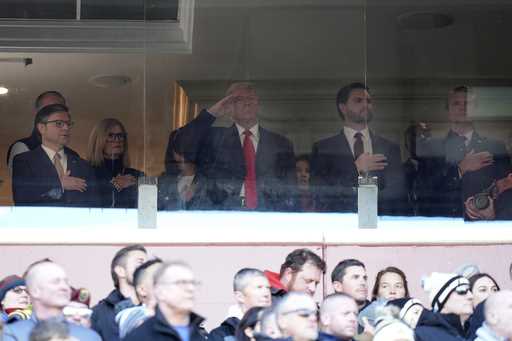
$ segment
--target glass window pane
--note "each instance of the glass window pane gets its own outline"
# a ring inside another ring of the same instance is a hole
[[[0,18],[25,19],[76,19],[76,0],[5,0],[0,2]]]
[[[178,8],[178,0],[151,0],[147,1],[141,0],[113,0],[109,1],[99,0],[82,0],[81,5],[81,19],[101,19],[106,20],[110,19],[121,20],[177,20]]]

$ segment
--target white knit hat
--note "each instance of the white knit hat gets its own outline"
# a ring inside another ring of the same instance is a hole
[[[450,294],[460,286],[466,286],[469,290],[469,283],[468,279],[460,275],[453,273],[442,273],[434,272],[428,277],[422,278],[422,286],[425,291],[429,293],[429,299],[433,312],[440,312],[444,306]]]

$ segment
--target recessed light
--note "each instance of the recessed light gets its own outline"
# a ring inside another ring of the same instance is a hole
[[[9,89],[5,87],[1,86],[0,87],[0,95],[6,95],[9,91]]]

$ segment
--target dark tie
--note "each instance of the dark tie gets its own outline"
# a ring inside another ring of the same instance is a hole
[[[245,135],[243,146],[243,150],[245,161],[246,168],[245,185],[245,204],[246,208],[253,209],[257,208],[257,200],[258,202],[256,187],[256,180],[255,157],[255,149],[251,138],[252,134],[249,130],[245,130],[243,134]]]
[[[364,148],[362,138],[363,135],[359,132],[358,132],[354,134],[354,144],[353,148],[354,152],[354,160],[357,160],[360,155],[364,153]]]

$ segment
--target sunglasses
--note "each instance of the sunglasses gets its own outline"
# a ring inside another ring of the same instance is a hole
[[[456,288],[455,291],[458,295],[464,296],[465,295],[469,292],[470,292],[470,288],[466,286],[460,286]]]
[[[317,316],[317,310],[305,309],[295,309],[297,310],[286,311],[288,312],[283,312],[282,315],[295,314],[303,318],[308,318],[312,316]]]

